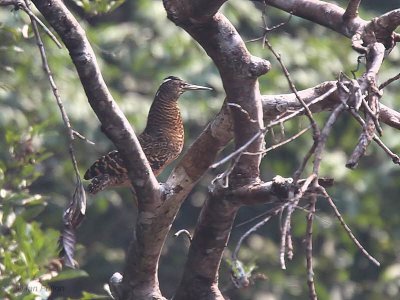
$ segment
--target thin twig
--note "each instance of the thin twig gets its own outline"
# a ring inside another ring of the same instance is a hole
[[[277,59],[288,82],[290,88],[294,94],[305,110],[307,118],[308,117],[313,129],[313,136],[315,137],[319,135],[319,129],[317,124],[313,118],[311,111],[309,108],[301,98],[298,93],[296,88],[286,67],[283,62],[280,55],[274,49],[267,38],[267,35],[270,30],[266,23],[266,11],[267,3],[268,2],[264,1],[265,6],[262,15],[264,26],[264,30],[262,38],[262,42],[263,48],[266,44],[268,48]],[[283,25],[289,22],[291,18],[291,13],[286,23],[281,24]]]
[[[217,182],[219,183],[222,188],[227,188],[229,185],[229,177],[241,157],[241,155],[244,153],[240,151],[239,152],[234,158],[234,160],[231,164],[229,168],[225,170],[222,174],[217,175],[211,182],[211,185],[213,185]],[[221,182],[222,180],[222,184]]]
[[[305,242],[306,240],[306,256],[307,282],[309,294],[309,299],[316,300],[317,296],[314,283],[313,259],[313,241],[312,237],[313,233],[313,222],[316,208],[316,204],[317,196],[313,195],[310,199],[310,206],[309,211],[306,217],[307,221],[306,237]]]
[[[88,139],[77,131],[75,130],[73,130],[73,135],[84,141],[88,143],[89,144],[94,145],[96,144],[92,141]]]
[[[353,74],[353,79],[355,80],[357,78],[356,73],[357,72],[359,71],[361,64],[363,58],[365,58],[365,55],[360,55],[359,57],[358,55],[357,62],[357,66],[355,70],[351,70],[352,76]]]
[[[311,128],[311,125],[309,125],[309,126],[305,128],[291,137],[277,144],[275,144],[271,146],[263,151],[261,151],[265,154],[279,147],[291,142],[306,132]]]
[[[346,164],[346,167],[351,168],[355,168],[359,161],[365,154],[367,148],[372,140],[376,129],[380,135],[381,133],[381,129],[378,122],[379,114],[379,101],[381,94],[377,86],[377,76],[384,59],[385,49],[384,44],[377,42],[367,45],[367,54],[366,58],[367,62],[367,70],[360,80],[360,86],[362,91],[368,91],[368,97],[367,95],[368,105],[373,113],[371,114],[367,114],[365,124],[363,127],[363,132],[361,133],[356,146]]]
[[[29,7],[29,3],[27,1],[19,0],[1,0],[0,2],[0,6],[6,6],[13,5],[16,9],[20,9],[26,13],[30,17],[31,21],[33,20],[37,22],[42,28],[45,32],[54,42],[61,50],[62,46],[62,45],[55,36],[39,18],[31,11]]]
[[[264,27],[260,27],[263,29],[263,36],[253,39],[246,41],[246,43],[260,41],[258,40],[263,40],[262,44],[263,48],[265,43],[264,44],[265,34],[267,33],[275,30],[289,23],[293,15],[291,12],[287,20],[271,27],[268,27],[265,15],[266,13],[266,6],[267,8],[266,2],[263,2],[264,6],[262,18]]]
[[[214,169],[227,162],[231,159],[242,153],[258,138],[263,134],[264,134],[264,130],[261,130],[255,134],[250,140],[235,151],[231,153],[221,160],[215,163],[208,168],[213,169]]]
[[[311,111],[304,101],[300,96],[295,86],[287,69],[282,60],[281,55],[277,53],[269,42],[269,41],[266,37],[265,39],[265,43],[269,49],[271,51],[278,61],[287,80],[290,88],[295,95],[297,100],[299,101],[305,110],[307,118],[308,118],[312,126],[313,132],[313,136],[316,137],[319,135],[319,130],[318,126],[313,117]]]
[[[251,118],[248,112],[249,111],[247,111],[241,107],[241,105],[234,103],[232,103],[228,102],[227,105],[231,107],[234,107],[238,109],[244,114],[245,114],[249,122],[255,123],[259,122],[258,121]]]
[[[380,263],[373,257],[369,254],[357,239],[354,235],[351,230],[346,223],[340,213],[332,199],[323,187],[319,187],[319,189],[324,197],[328,200],[329,205],[331,206],[334,211],[335,215],[338,219],[342,226],[345,230],[353,242],[364,255],[373,263],[378,266],[380,266]]]
[[[248,146],[262,134],[266,133],[270,129],[274,126],[279,125],[283,123],[292,119],[305,111],[303,107],[290,114],[275,121],[271,121],[267,126],[254,136],[245,144],[243,146],[209,167],[210,169],[214,169],[227,162],[231,159],[244,152]],[[317,103],[323,100],[337,90],[336,86],[330,89],[326,92],[320,96],[311,101],[307,105],[308,107]]]
[[[243,226],[256,220],[262,217],[265,217],[269,215],[277,214],[277,212],[281,210],[288,205],[288,202],[279,202],[278,205],[277,205],[270,209],[254,217],[236,225],[235,228],[237,228]]]
[[[372,119],[375,125],[376,129],[376,130],[381,137],[383,131],[382,128],[379,123],[379,116],[378,114],[373,112],[365,99],[365,97],[362,98],[362,103],[363,107]],[[379,108],[379,105],[378,106]]]
[[[297,116],[305,111],[305,110],[304,106],[286,116],[270,122],[266,127],[268,129],[281,123],[283,123]],[[325,93],[320,96],[309,102],[306,106],[309,107],[325,99],[332,94],[337,90],[336,86],[330,89]]]
[[[232,260],[237,260],[238,256],[238,253],[245,238],[246,238],[252,233],[259,229],[259,228],[265,224],[270,220],[272,216],[271,215],[264,218],[264,219],[253,226],[242,235],[237,244],[232,254]]]
[[[394,76],[395,77],[390,78],[384,82],[379,86],[379,90],[382,90],[383,89],[390,84],[395,81],[399,79],[400,79],[400,73]]]
[[[324,149],[328,137],[330,133],[332,128],[340,114],[345,110],[345,105],[341,103],[333,110],[324,127],[318,139],[317,145],[314,154],[315,159],[314,160],[313,173],[317,175],[319,174],[320,162],[321,164],[322,158],[322,153]]]
[[[384,151],[391,159],[395,164],[399,164],[400,166],[400,157],[396,154],[391,151],[376,134],[374,134],[373,139]],[[349,108],[349,110],[348,110],[355,119],[363,126],[365,125],[365,122],[359,114],[359,113]]]
[[[280,246],[279,257],[281,268],[281,269],[285,270],[286,268],[285,254],[287,249],[287,243],[288,239],[287,236],[291,234],[290,233],[291,216],[297,204],[295,205],[294,206],[293,204],[288,206],[286,215],[285,220],[282,227],[281,238],[281,242]]]
[[[76,186],[75,191],[65,210],[64,209],[63,219],[64,227],[59,240],[60,248],[60,256],[64,264],[74,268],[76,265],[74,258],[75,242],[76,242],[75,233],[76,228],[81,224],[85,216],[86,210],[86,197],[84,188],[81,179],[76,158],[74,153],[73,142],[75,135],[78,136],[77,132],[72,129],[69,119],[64,107],[51,71],[49,67],[45,50],[38,28],[36,19],[31,15],[29,15],[31,20],[33,30],[37,43],[42,61],[43,69],[47,75],[50,85],[58,106],[67,132],[69,143],[69,154],[74,169],[76,180]],[[27,9],[29,5],[28,0],[25,0]]]
[[[311,128],[311,125],[309,125],[309,126],[303,129],[302,130],[291,137],[279,143],[273,145],[266,149],[262,151],[256,152],[243,152],[244,155],[256,155],[265,154],[273,150],[286,144],[291,142],[306,132]]]
[[[285,254],[293,250],[288,247],[288,241],[291,241],[291,219],[292,215],[300,200],[301,199],[311,183],[317,178],[316,174],[311,174],[305,181],[294,198],[290,200],[289,204],[287,206],[287,212],[282,230],[281,236],[280,255],[280,263],[282,269],[286,269],[285,258]]]
[[[43,68],[47,75],[55,98],[60,110],[63,121],[68,134],[69,142],[69,151],[70,157],[72,162],[78,184],[81,181],[79,171],[76,160],[72,143],[74,139],[74,131],[71,126],[68,116],[66,112],[59,94],[58,89],[54,80],[52,73],[48,64],[47,58],[43,43],[36,23],[36,19],[30,16],[34,33],[40,53],[42,61]]]
[[[294,182],[297,182],[304,170],[308,162],[311,157],[315,152],[316,146],[317,148],[317,143],[314,141],[313,145],[310,148],[304,157],[300,165],[296,171],[294,172],[293,177]]]

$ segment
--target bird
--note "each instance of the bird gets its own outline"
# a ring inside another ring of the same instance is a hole
[[[185,91],[194,90],[212,90],[212,88],[191,84],[175,76],[167,76],[162,82],[156,93],[148,114],[145,130],[137,137],[155,176],[157,176],[162,172],[164,168],[178,157],[182,150],[184,142],[184,128],[180,110],[177,103],[179,98]],[[95,194],[110,187],[126,186],[130,186],[130,181],[128,177],[128,173],[123,160],[118,150],[113,150],[95,161],[84,175],[84,179],[91,181],[87,188],[89,194]]]

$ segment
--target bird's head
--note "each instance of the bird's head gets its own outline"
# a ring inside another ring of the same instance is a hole
[[[169,76],[165,78],[164,79],[159,89],[160,92],[166,93],[170,96],[175,99],[178,99],[179,96],[186,91],[191,90],[212,90],[212,88],[191,84],[175,76]]]

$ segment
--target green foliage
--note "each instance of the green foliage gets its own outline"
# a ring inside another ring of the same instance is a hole
[[[57,248],[58,232],[52,229],[42,229],[40,224],[32,220],[43,211],[47,203],[42,195],[29,193],[28,186],[42,174],[35,169],[35,165],[49,156],[38,153],[34,145],[35,131],[32,127],[28,134],[22,136],[12,130],[0,131],[4,142],[1,146],[0,167],[2,176],[0,182],[0,229],[2,233],[0,237],[0,287],[1,285],[0,297],[14,299],[35,299],[34,294],[43,297],[50,294],[50,290],[38,279],[49,271],[45,268],[57,254]]]
[[[84,11],[89,14],[94,15],[103,14],[111,12],[117,8],[125,2],[125,0],[118,0],[114,1],[104,0],[97,0],[93,1],[89,0],[72,0],[76,3],[75,4],[83,8]]]

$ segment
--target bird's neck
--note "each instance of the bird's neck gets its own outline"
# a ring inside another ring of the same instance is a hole
[[[144,131],[150,134],[177,135],[183,135],[183,124],[179,108],[177,104],[177,99],[172,99],[160,91],[156,95],[155,99],[152,104],[149,113],[146,127]]]

